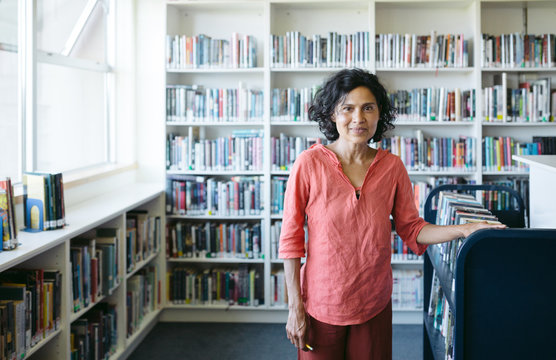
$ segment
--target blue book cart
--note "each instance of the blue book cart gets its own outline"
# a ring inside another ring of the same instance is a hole
[[[445,359],[445,340],[432,325],[432,320],[427,313],[432,283],[433,268],[436,272],[455,319],[453,346],[456,360],[469,359],[556,359],[556,351],[552,345],[556,334],[556,267],[553,262],[556,251],[556,229],[524,229],[511,228],[503,230],[480,230],[466,239],[457,256],[454,274],[441,260],[437,247],[432,246],[427,249],[424,261],[424,359]],[[430,194],[425,205],[425,220],[434,223],[430,199],[436,195]],[[503,212],[498,217],[510,227],[524,223],[518,217],[515,224],[505,220]],[[467,185],[475,188],[493,185]],[[523,211],[523,207],[509,211]]]

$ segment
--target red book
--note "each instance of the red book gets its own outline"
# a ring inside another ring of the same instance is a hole
[[[180,185],[179,210],[183,210],[187,213],[188,210],[190,210],[186,208],[186,184],[185,182],[181,182],[179,183]]]

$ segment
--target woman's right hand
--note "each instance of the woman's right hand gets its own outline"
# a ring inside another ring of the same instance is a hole
[[[296,306],[290,307],[286,326],[286,330],[287,336],[291,343],[299,349],[306,351],[306,337],[308,330],[308,318],[305,312],[303,304]]]

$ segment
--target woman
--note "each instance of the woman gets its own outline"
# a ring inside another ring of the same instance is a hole
[[[285,195],[283,221],[280,239],[280,258],[283,258],[288,295],[289,314],[286,329],[288,338],[298,349],[298,358],[303,359],[390,359],[392,355],[392,310],[391,300],[392,286],[390,234],[391,230],[390,214],[393,218],[397,233],[416,254],[423,254],[427,245],[449,241],[483,228],[503,228],[503,225],[472,224],[448,226],[431,225],[420,218],[414,204],[412,187],[406,170],[400,158],[384,150],[368,147],[370,141],[379,141],[386,130],[393,127],[395,111],[391,106],[386,91],[375,75],[359,69],[342,70],[332,76],[318,92],[309,110],[311,120],[318,122],[320,130],[332,143],[326,146],[316,145],[300,154],[291,171]],[[300,258],[305,256],[304,229],[305,217],[307,221],[309,235],[306,264],[300,271]]]

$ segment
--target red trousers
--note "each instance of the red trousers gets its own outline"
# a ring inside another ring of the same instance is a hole
[[[303,360],[339,360],[343,359],[350,360],[360,359],[377,360],[392,360],[392,306],[391,302],[382,311],[373,318],[363,324],[340,326],[327,324],[310,317],[307,338],[307,344],[313,347],[313,351],[304,351],[298,350],[298,359]]]

